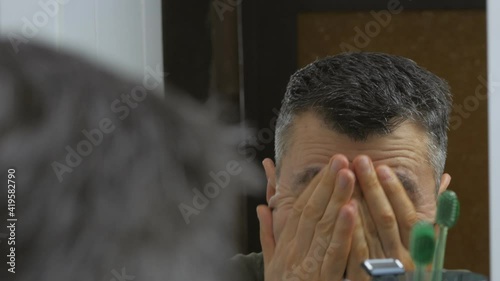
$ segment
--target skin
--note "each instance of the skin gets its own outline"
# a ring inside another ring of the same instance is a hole
[[[427,137],[422,127],[410,122],[404,122],[390,134],[382,136],[373,136],[364,141],[356,142],[345,136],[328,128],[320,118],[311,112],[305,112],[295,118],[291,136],[278,173],[272,160],[266,159],[263,163],[268,180],[267,191],[268,206],[262,205],[257,209],[261,230],[261,242],[263,250],[266,280],[341,280],[345,277],[351,280],[369,280],[360,265],[366,258],[381,258],[388,257],[401,259],[408,271],[414,267],[408,252],[409,236],[412,225],[419,220],[433,221],[436,210],[436,179],[428,158]],[[443,174],[438,193],[445,191],[451,179],[448,174]]]

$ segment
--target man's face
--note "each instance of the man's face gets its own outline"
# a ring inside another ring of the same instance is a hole
[[[319,118],[311,112],[305,112],[295,118],[290,139],[288,139],[288,147],[281,161],[280,174],[276,181],[275,194],[269,199],[269,204],[273,211],[273,226],[275,239],[278,240],[290,211],[295,201],[308,185],[312,178],[328,163],[330,158],[336,154],[344,154],[349,160],[351,165],[354,158],[361,154],[369,156],[372,160],[375,166],[384,164],[392,168],[399,177],[415,207],[420,219],[432,221],[434,217],[436,208],[435,203],[436,182],[433,169],[429,162],[426,132],[421,127],[409,122],[404,122],[389,135],[369,137],[366,141],[355,142],[345,135],[333,131]],[[360,196],[360,188],[356,183],[355,196]]]

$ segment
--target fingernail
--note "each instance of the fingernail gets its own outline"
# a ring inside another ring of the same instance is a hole
[[[339,170],[342,165],[342,161],[337,157],[336,156],[333,160],[333,161],[331,165],[331,172],[335,173]]]
[[[361,170],[363,173],[367,173],[371,172],[371,166],[369,158],[365,156],[364,156],[360,158],[359,162]]]
[[[260,221],[260,215],[259,217],[258,206],[256,209],[257,216],[259,221]]]
[[[341,188],[346,188],[348,185],[349,181],[348,177],[345,174],[339,173],[337,175],[337,185]]]
[[[379,175],[382,181],[387,181],[391,179],[391,174],[388,167],[384,166],[382,166],[378,168]]]

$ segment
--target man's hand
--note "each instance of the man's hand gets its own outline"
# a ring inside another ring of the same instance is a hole
[[[371,160],[366,156],[357,156],[353,162],[353,167],[364,198],[362,202],[358,202],[359,214],[356,219],[356,225],[352,242],[352,249],[349,259],[347,278],[351,280],[367,280],[368,276],[361,271],[357,271],[363,261],[369,258],[398,258],[404,265],[406,270],[413,270],[414,266],[408,250],[409,246],[409,238],[412,226],[418,221],[417,213],[403,186],[393,171],[388,166],[382,165],[375,168]]]
[[[280,237],[276,244],[273,234],[271,210],[266,206],[259,206],[257,210],[260,223],[260,236],[264,259],[266,281],[301,280],[318,280],[339,281],[343,279],[351,247],[351,241],[357,215],[357,208],[355,202],[350,200],[354,189],[355,178],[354,173],[348,169],[348,159],[340,154],[331,158],[329,165],[322,170],[311,182],[295,203]]]

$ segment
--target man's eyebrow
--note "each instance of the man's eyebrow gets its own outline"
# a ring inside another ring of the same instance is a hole
[[[411,201],[415,203],[416,201],[420,196],[420,191],[415,181],[410,177],[406,174],[401,172],[395,172],[398,178],[405,189]]]
[[[304,169],[299,173],[295,175],[293,181],[294,185],[298,188],[302,187],[305,185],[309,184],[310,181],[320,172],[322,168],[317,166],[311,166],[313,167],[308,167]]]

